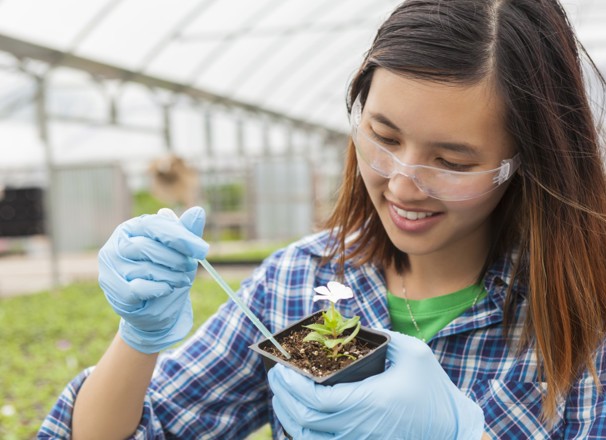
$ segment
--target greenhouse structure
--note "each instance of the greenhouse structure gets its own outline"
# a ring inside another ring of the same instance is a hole
[[[177,210],[197,203],[208,210],[208,240],[287,240],[313,231],[329,213],[340,181],[343,154],[348,138],[346,95],[348,84],[372,39],[377,26],[399,1],[391,0],[264,0],[256,1],[178,0],[1,0],[0,5],[0,136],[3,145],[0,163],[0,237],[47,236],[51,253],[97,248],[118,223],[132,216],[133,201],[148,198]],[[583,42],[601,70],[606,70],[606,36],[602,31],[606,16],[606,3],[601,0],[563,0]]]

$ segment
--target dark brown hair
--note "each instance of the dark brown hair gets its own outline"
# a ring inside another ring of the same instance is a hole
[[[594,352],[604,337],[606,322],[606,183],[597,128],[585,88],[581,59],[586,60],[603,87],[604,81],[576,38],[561,5],[555,0],[407,0],[398,7],[379,29],[371,48],[349,87],[348,108],[359,94],[365,103],[374,71],[379,67],[407,77],[447,83],[471,85],[488,78],[494,83],[507,108],[506,124],[522,160],[522,164],[491,218],[493,239],[485,268],[498,257],[517,248],[521,252],[513,278],[527,283],[529,288],[529,307],[522,346],[534,345],[538,354],[541,375],[548,385],[543,407],[544,416],[548,419],[555,415],[557,399],[568,391],[580,373],[588,369],[595,377]],[[326,225],[336,232],[332,255],[359,263],[372,262],[382,267],[394,264],[401,270],[408,260],[390,241],[372,204],[358,170],[354,145],[349,141],[343,182],[335,209]],[[511,282],[505,314],[511,317],[515,304]],[[352,241],[345,238],[359,231]]]

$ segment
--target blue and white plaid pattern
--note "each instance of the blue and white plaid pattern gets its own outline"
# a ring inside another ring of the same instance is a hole
[[[606,401],[589,374],[584,374],[558,406],[558,420],[550,427],[541,421],[541,397],[546,385],[538,380],[535,351],[529,350],[517,355],[515,343],[509,345],[502,332],[503,304],[510,268],[509,259],[504,259],[488,271],[485,281],[488,296],[443,329],[429,342],[438,360],[455,383],[484,409],[487,435],[496,439],[606,439]],[[247,347],[264,337],[230,300],[220,308],[185,344],[161,357],[146,399],[141,423],[133,438],[138,439],[241,439],[269,421],[272,425],[275,438],[283,438],[283,434],[273,414],[268,386],[260,357]],[[325,232],[302,240],[269,257],[240,288],[239,294],[271,331],[277,331],[322,307],[312,302],[313,288],[335,279],[336,262],[323,266],[318,265],[328,239]],[[363,325],[378,328],[390,328],[384,277],[377,268],[369,265],[359,268],[347,265],[344,283],[352,287],[356,295],[352,299],[339,302],[340,311],[347,316],[360,315]],[[38,438],[69,438],[73,405],[77,392],[91,370],[86,370],[68,385],[41,426]],[[526,309],[525,287],[516,285],[513,290],[521,297],[512,334],[515,339],[519,338]],[[596,355],[596,366],[602,385],[606,385],[606,347],[602,346]]]

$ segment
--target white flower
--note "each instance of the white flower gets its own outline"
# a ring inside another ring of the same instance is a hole
[[[347,299],[353,297],[353,293],[352,289],[340,283],[333,281],[328,282],[327,286],[319,286],[313,290],[319,294],[313,296],[313,301],[322,300],[329,300],[334,303],[341,299]]]

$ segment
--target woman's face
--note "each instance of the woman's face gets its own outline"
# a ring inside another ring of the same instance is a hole
[[[400,76],[383,69],[374,72],[368,96],[363,109],[359,129],[389,149],[403,163],[413,165],[428,165],[442,169],[460,171],[483,171],[499,167],[502,161],[516,155],[512,140],[506,131],[503,102],[487,81],[473,86],[437,83]],[[490,237],[488,219],[504,193],[507,183],[482,196],[464,201],[444,201],[433,198],[422,192],[409,177],[399,174],[386,179],[372,169],[358,154],[358,164],[365,185],[387,233],[394,245],[413,259],[417,256],[439,255],[451,258],[461,258],[468,252],[482,252],[488,249]]]

